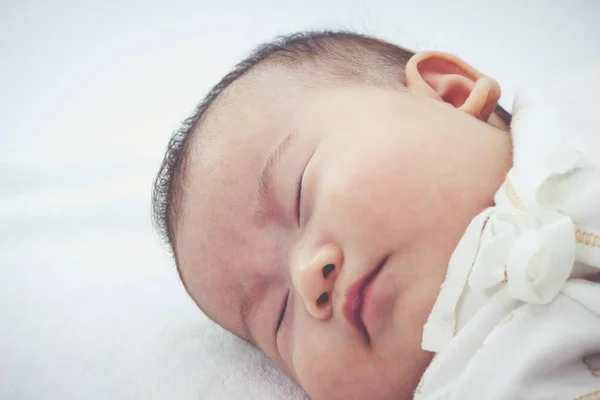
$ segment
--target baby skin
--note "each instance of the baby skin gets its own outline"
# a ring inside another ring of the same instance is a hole
[[[308,68],[269,64],[254,69],[233,82],[216,101],[190,145],[174,246],[182,279],[191,297],[208,316],[225,328],[258,347],[314,399],[409,399],[434,354],[421,349],[423,329],[446,275],[449,259],[471,220],[489,206],[511,167],[511,137],[507,126],[494,111],[501,92],[497,82],[452,55],[436,52],[421,52],[409,59],[399,85],[386,87],[351,81],[326,84],[311,83],[316,72]]]

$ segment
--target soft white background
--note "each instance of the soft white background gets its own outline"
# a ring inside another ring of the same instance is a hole
[[[0,2],[0,398],[108,398],[113,397],[218,398],[207,386],[232,387],[244,368],[234,368],[228,377],[213,375],[220,361],[211,361],[205,342],[214,350],[226,336],[200,334],[207,324],[184,294],[171,263],[152,231],[150,220],[150,189],[170,133],[184,119],[209,88],[254,46],[279,34],[310,28],[346,28],[374,34],[416,49],[432,48],[453,52],[500,81],[504,91],[501,103],[510,107],[515,89],[528,82],[540,82],[600,56],[600,2],[592,0],[504,1],[337,1],[315,0],[293,1],[180,1],[5,1]],[[228,349],[240,353],[243,347],[235,342]]]

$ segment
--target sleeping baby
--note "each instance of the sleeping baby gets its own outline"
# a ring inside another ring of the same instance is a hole
[[[545,92],[523,96],[514,119],[497,104],[501,92],[498,83],[455,56],[439,52],[414,53],[384,41],[348,32],[315,32],[288,36],[259,47],[216,85],[171,140],[154,186],[154,220],[171,247],[184,287],[202,311],[220,325],[260,349],[313,399],[491,399],[600,398],[600,135],[596,124],[597,90],[586,89],[588,78]]]

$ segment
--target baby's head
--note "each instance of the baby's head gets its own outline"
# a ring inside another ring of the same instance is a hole
[[[205,313],[223,327],[257,346],[315,399],[394,399],[409,398],[433,355],[420,349],[422,330],[446,274],[448,260],[470,220],[492,201],[510,166],[512,153],[506,113],[496,105],[500,92],[497,84],[454,56],[433,52],[415,54],[388,43],[354,34],[326,32],[289,36],[259,48],[216,86],[171,141],[154,187],[155,220],[173,249],[180,275],[189,294]]]

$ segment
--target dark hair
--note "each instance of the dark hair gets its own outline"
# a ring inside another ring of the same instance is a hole
[[[234,82],[260,64],[268,64],[301,67],[308,64],[318,64],[319,68],[310,69],[315,79],[353,80],[379,86],[394,86],[402,87],[404,83],[404,68],[414,52],[378,39],[355,33],[339,31],[320,31],[318,32],[305,32],[279,37],[273,41],[259,46],[213,87],[208,94],[172,136],[168,144],[166,152],[154,182],[152,198],[154,224],[162,239],[168,244],[177,264],[177,256],[175,248],[175,237],[185,182],[185,174],[191,141],[199,129],[217,98]],[[510,114],[498,106],[495,111],[509,125]]]

